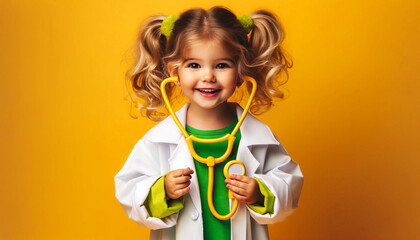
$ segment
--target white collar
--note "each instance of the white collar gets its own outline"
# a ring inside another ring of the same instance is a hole
[[[240,129],[241,133],[241,140],[246,146],[259,145],[277,145],[280,143],[278,141],[270,130],[268,126],[263,123],[247,112],[247,115]],[[184,138],[183,134],[176,125],[174,121],[170,115],[161,122],[149,131],[147,135],[150,141],[155,142],[167,143],[174,144],[178,144],[181,138]],[[189,105],[187,102],[180,110],[176,112],[176,114],[181,124],[185,127],[186,119],[186,113]],[[238,120],[243,112],[243,110],[237,103],[236,109]]]

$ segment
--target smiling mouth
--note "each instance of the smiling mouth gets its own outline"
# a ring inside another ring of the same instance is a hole
[[[222,90],[220,89],[195,89],[202,93],[207,94],[211,94],[216,93]]]

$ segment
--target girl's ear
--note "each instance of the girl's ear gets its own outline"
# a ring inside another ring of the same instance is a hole
[[[179,76],[178,75],[178,73],[173,62],[169,62],[167,66],[168,67],[168,71],[171,77]]]

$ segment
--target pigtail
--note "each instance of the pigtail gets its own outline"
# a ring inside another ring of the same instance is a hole
[[[251,108],[251,112],[255,114],[260,114],[266,112],[273,104],[273,98],[284,99],[285,95],[281,87],[288,79],[288,68],[292,67],[292,61],[286,57],[285,52],[282,48],[281,44],[284,38],[284,31],[280,24],[274,15],[266,11],[258,11],[250,15],[253,21],[254,27],[251,33],[249,43],[249,58],[248,63],[250,70],[250,75],[256,79],[258,83],[258,89]]]
[[[136,109],[140,110],[141,114],[153,120],[159,120],[165,115],[157,111],[164,105],[164,103],[160,89],[160,85],[163,80],[169,76],[164,63],[162,59],[165,54],[167,40],[165,36],[161,34],[161,25],[166,16],[154,16],[144,24],[139,33],[135,48],[136,48],[136,60],[132,68],[127,73],[128,87],[133,105]],[[167,91],[169,96],[171,96],[170,89]]]

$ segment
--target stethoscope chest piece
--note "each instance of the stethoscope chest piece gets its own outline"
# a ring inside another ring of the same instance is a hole
[[[235,174],[244,176],[246,173],[246,169],[244,165],[241,161],[237,160],[230,160],[224,167],[224,168],[223,172],[226,179],[230,179],[230,175]],[[232,192],[229,188],[228,195],[228,197],[232,199],[233,199]]]
[[[237,160],[231,160],[225,165],[224,170],[224,175],[227,179],[232,174],[241,175],[245,175],[246,171],[244,164],[241,161]]]

